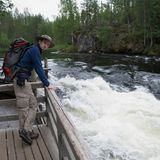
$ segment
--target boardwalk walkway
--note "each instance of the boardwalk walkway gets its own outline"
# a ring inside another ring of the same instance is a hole
[[[37,140],[33,140],[33,144],[31,146],[24,144],[20,138],[19,137],[18,130],[13,128],[12,130],[11,128],[5,129],[0,129],[0,160],[58,160],[58,149],[55,142],[54,143],[54,139],[48,126],[44,125],[37,125],[39,126],[34,126],[34,131],[39,133],[40,135],[38,139]]]
[[[34,130],[40,134],[39,138],[37,140],[33,140],[33,145],[29,146],[23,143],[19,137],[18,130],[18,113],[16,105],[16,98],[10,99],[2,98],[0,101],[0,160],[88,160],[92,159],[86,145],[80,141],[80,136],[77,131],[76,128],[68,116],[65,110],[63,109],[64,107],[54,91],[49,90],[48,88],[43,88],[42,82],[31,82],[32,88],[34,90],[40,88],[44,94],[40,95],[36,94],[38,92],[35,92],[39,106],[36,117],[37,119],[36,123]],[[8,92],[13,92],[13,84],[5,84],[0,86],[0,93],[2,94]]]

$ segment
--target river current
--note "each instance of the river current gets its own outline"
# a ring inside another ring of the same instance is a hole
[[[93,159],[98,160],[160,160],[160,69],[160,58],[134,56],[132,57],[121,55],[111,59],[112,55],[107,58],[102,64],[96,63],[92,66],[88,65],[86,62],[78,61],[69,58],[61,59],[49,59],[49,68],[51,68],[49,75],[49,80],[60,89],[56,91],[64,106],[64,108],[75,125],[79,133],[81,138],[87,145],[93,156]]]

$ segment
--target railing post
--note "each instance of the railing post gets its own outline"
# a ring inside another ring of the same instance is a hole
[[[47,120],[46,121],[48,127],[50,124],[50,122],[48,114],[50,111],[48,101],[46,99],[46,108],[47,116]],[[47,90],[45,86],[44,89],[44,93],[45,95],[43,96],[47,97]]]
[[[34,68],[31,73],[31,76],[30,81],[32,82],[36,82],[38,76]],[[37,96],[37,90],[36,87],[33,91],[34,95]]]
[[[47,57],[45,57],[44,62],[44,68],[48,68],[48,61]],[[48,70],[45,70],[45,73],[48,79]]]

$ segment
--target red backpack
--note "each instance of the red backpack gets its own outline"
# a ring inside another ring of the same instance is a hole
[[[5,78],[4,77],[4,82],[12,82],[12,81],[15,76],[17,72],[15,65],[18,63],[23,56],[25,52],[31,45],[29,42],[22,38],[18,38],[16,39],[11,43],[8,51],[5,55],[2,68],[3,72],[1,73],[4,74]]]

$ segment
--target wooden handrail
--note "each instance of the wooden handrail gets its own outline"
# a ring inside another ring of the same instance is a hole
[[[52,105],[49,105],[49,107],[53,107],[55,114],[56,112],[57,120],[57,124],[56,124],[58,132],[59,144],[59,151],[61,151],[65,153],[60,153],[60,159],[62,159],[67,156],[69,156],[69,159],[74,160],[72,159],[79,160],[87,160],[91,159],[90,156],[89,152],[86,152],[86,148],[84,148],[80,142],[78,136],[79,138],[78,133],[73,124],[63,109],[63,106],[59,99],[54,91],[51,91],[45,87],[48,98],[49,98]],[[65,147],[66,149],[71,148],[73,155],[69,154],[70,151],[67,151],[67,153],[64,151]],[[64,146],[60,146],[62,145],[63,142],[64,144]],[[72,158],[73,156],[74,154],[74,158]],[[69,144],[69,148],[68,146]]]

